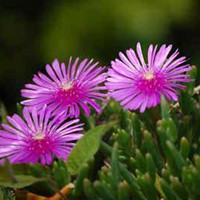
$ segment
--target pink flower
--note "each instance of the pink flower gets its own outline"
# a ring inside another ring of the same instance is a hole
[[[78,65],[79,59],[78,57],[72,65],[72,60],[70,57],[68,66],[67,70],[64,63],[59,64],[57,59],[52,63],[52,67],[47,64],[46,67],[47,76],[39,71],[38,75],[34,75],[33,80],[34,84],[25,84],[26,89],[21,90],[22,96],[28,98],[27,100],[20,102],[24,105],[31,107],[36,107],[37,109],[41,109],[45,103],[48,107],[48,109],[53,110],[52,115],[56,115],[64,110],[69,113],[71,117],[79,117],[80,113],[80,108],[82,108],[87,116],[90,114],[90,109],[88,105],[92,107],[98,112],[100,112],[100,107],[95,100],[103,100],[105,96],[101,91],[106,89],[104,85],[98,85],[104,83],[106,77],[106,73],[103,73],[104,69],[105,68],[101,67],[95,68],[98,64],[97,62],[92,64],[93,59],[89,61],[85,59]]]
[[[4,160],[4,158],[8,158],[11,163],[35,163],[40,162],[44,165],[47,164],[51,164],[53,159],[54,154],[57,158],[61,158],[65,161],[68,155],[72,149],[75,144],[75,141],[82,137],[82,134],[79,132],[84,129],[82,128],[83,124],[77,124],[79,121],[79,119],[72,120],[65,122],[66,118],[66,114],[63,112],[51,119],[51,112],[47,110],[45,105],[39,113],[35,108],[30,113],[29,109],[25,108],[24,107],[23,112],[24,120],[19,115],[15,114],[11,117],[8,116],[7,118],[10,124],[2,124],[3,130],[0,130],[0,160]]]
[[[177,101],[178,97],[177,89],[182,89],[186,88],[181,84],[192,80],[184,72],[190,71],[191,67],[187,64],[185,64],[187,58],[183,57],[177,58],[178,54],[179,54],[178,49],[170,55],[169,54],[172,48],[172,45],[167,46],[163,44],[157,52],[157,44],[154,48],[153,44],[149,46],[147,58],[148,58],[148,62],[146,63],[143,56],[141,46],[139,42],[137,45],[137,53],[132,49],[126,50],[126,56],[120,52],[119,55],[120,59],[116,59],[111,62],[111,67],[108,72],[108,76],[106,86],[109,91],[111,97],[120,102],[124,109],[135,110],[140,108],[140,112],[144,112],[146,108],[154,107],[158,105],[161,100],[161,96],[164,95],[168,100],[172,100]]]

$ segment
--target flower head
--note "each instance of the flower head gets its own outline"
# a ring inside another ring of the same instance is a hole
[[[80,108],[82,108],[87,116],[90,114],[90,109],[88,105],[92,106],[97,112],[100,112],[100,108],[98,104],[95,100],[104,100],[105,94],[99,92],[106,89],[105,86],[100,86],[98,85],[104,83],[106,77],[106,73],[103,73],[104,68],[100,67],[96,68],[98,63],[91,64],[93,60],[88,61],[86,58],[78,65],[79,59],[78,57],[72,65],[72,59],[70,58],[67,70],[64,63],[59,64],[57,59],[52,63],[52,67],[47,64],[46,67],[47,76],[39,71],[38,75],[34,75],[33,80],[34,84],[25,84],[26,89],[22,89],[21,92],[22,96],[29,99],[21,102],[24,105],[31,107],[37,107],[37,109],[41,109],[44,104],[48,105],[49,109],[53,110],[52,114],[55,115],[65,110],[72,117],[79,117],[80,113]]]
[[[75,141],[82,137],[82,134],[79,132],[83,129],[82,126],[84,124],[77,124],[79,121],[79,119],[72,120],[65,122],[66,118],[66,114],[63,112],[51,119],[51,113],[48,109],[47,111],[46,106],[39,112],[34,108],[30,113],[29,109],[25,108],[23,110],[23,114],[24,120],[19,115],[15,114],[11,117],[8,116],[7,118],[10,125],[6,124],[2,124],[3,130],[0,130],[0,159],[8,158],[11,163],[35,163],[40,162],[44,165],[45,164],[51,164],[54,154],[56,158],[61,158],[66,161],[68,155],[75,144]]]
[[[167,99],[177,101],[178,99],[177,89],[183,89],[186,87],[181,84],[192,80],[184,73],[192,69],[188,64],[185,64],[187,58],[183,57],[177,58],[179,53],[177,49],[173,54],[169,55],[172,48],[172,45],[167,46],[162,44],[161,49],[157,50],[157,46],[150,45],[148,49],[148,62],[145,62],[142,52],[140,43],[137,44],[137,53],[132,49],[126,50],[126,56],[120,52],[119,55],[120,59],[116,59],[111,62],[111,67],[108,72],[108,76],[107,80],[106,85],[111,97],[120,102],[124,109],[136,110],[136,109],[140,108],[140,112],[144,112],[146,108],[154,107],[160,103],[162,95],[166,96]]]

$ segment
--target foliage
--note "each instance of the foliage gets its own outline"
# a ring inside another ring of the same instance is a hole
[[[49,166],[42,166],[38,164],[24,165],[11,165],[6,161],[4,165],[0,167],[0,199],[19,199],[24,198],[30,194],[34,193],[39,200],[39,195],[48,197],[60,191],[71,183],[73,189],[67,190],[64,194],[67,199],[87,199],[126,200],[130,199],[141,200],[157,200],[161,199],[172,200],[200,199],[200,140],[199,131],[200,111],[199,107],[200,99],[198,88],[194,88],[194,83],[189,83],[187,91],[182,92],[178,103],[169,103],[163,98],[160,106],[149,110],[143,114],[128,111],[124,111],[117,103],[111,100],[107,104],[99,116],[81,117],[88,129],[83,137],[77,144],[71,153],[66,163],[60,160],[55,160],[53,164]],[[2,105],[2,121],[5,121],[5,109]],[[194,79],[196,75],[196,68],[194,66],[191,74]]]

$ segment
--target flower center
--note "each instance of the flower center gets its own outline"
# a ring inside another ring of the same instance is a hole
[[[46,153],[50,153],[56,148],[55,143],[53,139],[53,138],[50,137],[44,133],[40,131],[37,131],[35,135],[27,141],[28,146],[28,150],[32,153],[38,155],[44,154]]]
[[[65,83],[67,82],[61,84],[60,88],[57,89],[53,94],[53,99],[58,103],[63,105],[64,106],[72,105],[72,104],[77,102],[84,98],[85,94],[85,90],[84,89],[81,85],[76,82],[69,81],[69,82]]]
[[[64,83],[62,84],[62,88],[64,91],[68,91],[68,90],[72,89],[73,85],[73,83],[71,82],[67,82],[69,83]]]
[[[139,78],[136,85],[139,90],[143,93],[150,95],[156,92],[158,92],[162,91],[164,86],[165,86],[166,80],[165,75],[159,72],[146,72],[144,75]]]
[[[45,134],[43,132],[37,131],[39,132],[36,132],[35,136],[33,138],[34,140],[39,141],[44,139],[45,138]]]
[[[145,79],[149,81],[153,79],[154,77],[153,73],[149,72],[147,72],[144,76]]]

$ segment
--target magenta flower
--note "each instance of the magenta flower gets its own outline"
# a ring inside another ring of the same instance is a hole
[[[148,58],[148,62],[146,63],[143,56],[140,43],[137,43],[137,53],[132,49],[126,50],[126,56],[120,52],[119,56],[121,60],[117,59],[111,62],[112,68],[110,68],[108,72],[108,76],[106,86],[109,91],[109,95],[119,102],[125,109],[134,110],[140,108],[140,112],[144,112],[146,108],[154,107],[159,104],[161,100],[161,96],[164,95],[168,100],[172,100],[177,101],[178,99],[177,89],[183,89],[186,87],[181,84],[190,81],[189,77],[190,76],[184,73],[192,69],[188,64],[185,64],[187,58],[183,57],[177,58],[179,53],[177,49],[173,54],[169,55],[172,48],[172,45],[167,46],[163,44],[157,52],[157,44],[154,48],[153,44],[149,46],[147,58]]]
[[[82,137],[81,130],[83,130],[82,125],[84,124],[77,124],[79,121],[79,119],[72,120],[65,122],[66,118],[66,114],[63,112],[51,119],[51,113],[48,109],[47,111],[46,106],[39,112],[34,108],[31,113],[26,107],[23,110],[24,121],[19,115],[15,114],[11,117],[8,116],[7,118],[10,124],[1,124],[4,130],[0,130],[0,160],[4,160],[4,158],[8,158],[11,163],[35,163],[40,162],[44,165],[47,164],[51,164],[53,159],[53,155],[58,158],[62,158],[65,162],[68,155],[72,149],[75,144],[75,141]]]
[[[72,65],[72,59],[70,58],[67,70],[64,63],[60,65],[57,59],[52,63],[52,67],[47,64],[46,69],[48,76],[40,72],[36,75],[34,75],[33,82],[36,84],[25,84],[26,89],[21,90],[22,96],[28,98],[28,100],[22,101],[21,104],[31,107],[37,107],[37,109],[41,109],[45,103],[48,107],[48,109],[53,110],[53,115],[56,115],[64,110],[69,113],[71,117],[79,117],[80,113],[80,107],[83,109],[86,115],[90,115],[90,109],[88,105],[92,106],[97,112],[100,112],[100,108],[98,104],[95,100],[103,100],[106,95],[100,91],[104,90],[106,89],[104,85],[98,85],[103,84],[106,78],[106,73],[103,73],[104,69],[103,67],[96,68],[98,62],[92,64],[93,59],[89,61],[85,59],[78,65],[79,59],[78,57]]]

